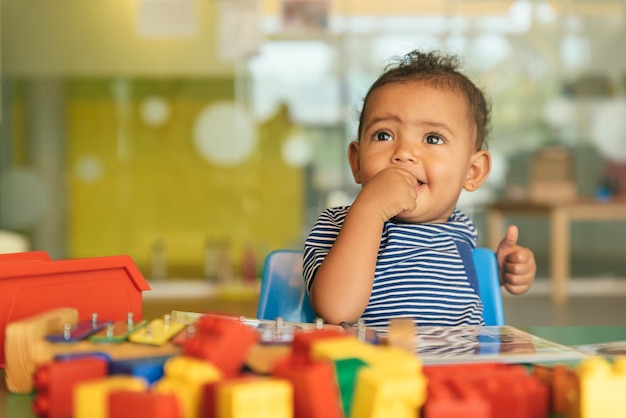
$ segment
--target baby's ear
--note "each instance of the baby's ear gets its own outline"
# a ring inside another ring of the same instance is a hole
[[[485,150],[481,150],[476,152],[475,152],[471,158],[467,176],[464,185],[464,189],[470,192],[479,188],[489,175],[491,168],[491,156],[489,152]]]
[[[354,179],[357,184],[361,184],[360,173],[360,165],[359,148],[360,144],[356,141],[350,143],[348,151],[348,156],[349,162]]]

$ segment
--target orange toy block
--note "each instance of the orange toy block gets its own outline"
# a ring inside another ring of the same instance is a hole
[[[94,312],[98,313],[99,317],[108,320],[125,320],[129,312],[133,313],[136,320],[140,322],[142,313],[142,292],[150,289],[149,285],[130,257],[125,255],[77,259],[51,260],[45,252],[37,251],[17,254],[0,255],[0,366],[5,366],[5,354],[4,347],[5,329],[8,324],[49,310],[72,307],[78,311],[78,321],[89,320]]]
[[[33,401],[33,411],[37,417],[58,418],[65,418],[73,415],[73,390],[78,383],[103,378],[108,375],[108,363],[104,358],[90,357],[53,362],[40,366],[34,374],[34,386],[37,393]]]
[[[324,360],[301,360],[301,356],[289,356],[275,363],[272,372],[273,376],[284,379],[292,383],[294,394],[294,411],[296,418],[343,418],[341,400],[334,367],[330,361]]]
[[[186,341],[183,345],[183,355],[203,359],[210,362],[220,369],[227,376],[235,376],[242,371],[248,353],[258,340],[258,335],[255,330],[237,320],[213,316],[200,317],[196,324],[196,331],[193,337]]]
[[[182,410],[177,397],[173,394],[163,394],[151,392],[121,391],[112,391],[109,395],[109,414],[108,418],[183,418]]]
[[[579,377],[575,370],[571,369],[565,365],[546,366],[538,365],[533,365],[533,374],[537,379],[550,388],[550,412],[556,415],[569,416],[574,410],[574,406],[578,403],[579,397]]]

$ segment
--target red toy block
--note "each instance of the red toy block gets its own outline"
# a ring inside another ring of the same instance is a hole
[[[176,395],[172,394],[153,393],[148,391],[144,392],[128,391],[114,391],[109,394],[109,418],[183,418],[182,410]]]
[[[75,385],[88,380],[102,378],[108,374],[108,363],[103,357],[83,357],[64,361],[57,361],[40,366],[34,373],[34,387],[37,393],[33,400],[32,407],[34,414],[39,417],[56,418],[65,418],[73,415],[73,390]]]
[[[495,363],[441,366],[426,366],[423,370],[429,381],[428,398],[424,410],[424,418],[437,418],[448,417],[451,409],[443,407],[440,399],[449,399],[448,405],[459,403],[463,405],[460,409],[464,411],[463,418],[484,418],[484,410],[476,406],[476,399],[482,399],[488,403],[490,412],[488,416],[493,417],[505,416],[512,418],[538,418],[547,416],[549,412],[549,388],[537,378],[530,375],[524,366]],[[430,406],[431,400],[436,404]],[[470,411],[475,411],[472,416]]]
[[[440,382],[429,383],[429,397],[423,408],[423,416],[426,418],[455,418],[459,417],[470,418],[492,418],[490,403],[478,390],[465,382]]]
[[[220,317],[206,316],[201,318],[197,321],[195,335],[185,342],[182,347],[183,355],[207,360],[223,372],[226,377],[231,377],[240,373],[243,368],[248,352],[258,340],[258,335],[255,330],[239,321]]]
[[[343,418],[343,412],[340,395],[333,364],[329,361],[323,360],[302,361],[301,356],[289,356],[276,362],[272,371],[272,375],[279,378],[283,378],[291,382],[294,390],[294,416],[300,418]]]
[[[94,312],[108,320],[126,320],[128,312],[132,312],[137,321],[141,321],[142,309],[142,291],[149,290],[149,285],[130,257],[125,255],[77,259],[51,260],[45,252],[38,251],[0,256],[0,367],[5,367],[4,339],[7,324],[47,311],[59,308],[76,308],[79,315],[78,321],[89,320]]]

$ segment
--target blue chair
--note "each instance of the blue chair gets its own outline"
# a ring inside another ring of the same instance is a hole
[[[310,304],[308,294],[305,288],[302,272],[303,255],[301,251],[280,249],[272,252],[266,257],[257,312],[257,318],[271,320],[281,317],[285,321],[296,322],[314,322],[316,316]],[[489,249],[480,247],[472,251],[473,258],[479,285],[479,293],[484,306],[483,316],[485,325],[492,326],[504,325],[504,317],[498,269],[495,253]]]

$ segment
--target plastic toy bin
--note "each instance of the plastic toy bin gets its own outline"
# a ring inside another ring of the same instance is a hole
[[[126,255],[73,259],[53,260],[43,251],[23,252],[25,253],[0,254],[0,368],[5,366],[4,344],[6,327],[9,323],[53,309],[62,308],[77,308],[80,321],[90,319],[93,313],[97,313],[99,320],[125,320],[129,312],[133,313],[135,320],[140,321],[142,314],[142,292],[151,288],[131,258]]]

